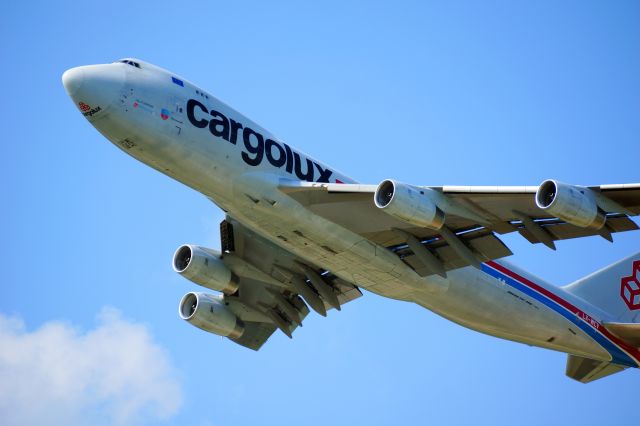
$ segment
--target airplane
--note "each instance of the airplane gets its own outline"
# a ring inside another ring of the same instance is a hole
[[[362,296],[362,289],[392,299],[415,303],[462,326],[492,336],[567,353],[566,375],[584,384],[640,364],[640,251],[562,288],[549,283],[502,259],[513,253],[497,236],[515,231],[532,244],[542,244],[555,251],[556,241],[596,235],[613,242],[612,234],[639,229],[631,217],[640,214],[640,183],[590,186],[567,184],[551,179],[537,186],[419,186],[388,179],[378,184],[364,184],[295,149],[192,82],[169,71],[132,57],[110,63],[76,67],[63,72],[62,81],[66,92],[89,123],[118,148],[143,163],[201,193],[227,214],[220,225],[220,250],[189,244],[178,247],[172,260],[173,269],[187,279],[217,293],[189,292],[179,301],[178,316],[195,326],[257,351],[277,329],[290,338],[311,310],[323,316]]]

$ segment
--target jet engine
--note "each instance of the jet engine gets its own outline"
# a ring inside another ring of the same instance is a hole
[[[535,196],[536,205],[541,209],[571,224],[585,228],[600,229],[604,226],[606,219],[605,213],[598,206],[595,194],[588,188],[570,185],[553,180],[546,180],[539,187]]]
[[[179,313],[180,317],[195,326],[206,331],[219,335],[236,339],[242,336],[244,329],[242,322],[225,304],[222,296],[216,296],[208,294],[191,292],[186,294],[181,300],[179,306]]]
[[[229,294],[233,294],[238,289],[238,279],[228,267],[223,263],[220,252],[210,249],[194,245],[183,245],[176,250],[173,259],[173,266],[174,270],[186,278],[198,284],[211,289]]]
[[[442,210],[440,210],[430,195],[428,189],[421,188],[390,180],[386,180],[378,185],[374,195],[374,199],[375,205],[386,213],[404,222],[420,227],[425,227],[433,229],[441,229],[445,220],[445,216]]]

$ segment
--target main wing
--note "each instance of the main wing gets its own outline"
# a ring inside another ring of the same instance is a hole
[[[340,309],[342,305],[363,295],[358,287],[314,266],[277,246],[244,226],[232,218],[228,217],[221,224],[222,254],[221,259],[237,278],[238,290],[232,294],[222,295],[225,304],[236,316],[242,322],[244,330],[240,337],[228,336],[232,341],[257,351],[278,328],[290,338],[297,327],[301,326],[304,319],[309,312],[307,305],[324,317],[329,309]]]
[[[628,217],[640,214],[640,184],[610,185],[583,187],[568,185],[549,180],[538,186],[449,186],[419,187],[389,181],[376,185],[315,183],[282,180],[279,189],[294,198],[312,212],[340,225],[394,252],[420,275],[445,274],[449,270],[506,256],[512,253],[495,234],[517,232],[531,243],[542,243],[555,250],[555,241],[594,235],[598,235],[611,241],[614,233],[638,229],[637,224]]]
[[[640,213],[640,184],[590,187],[573,187],[557,183],[535,187],[420,187],[387,181],[378,186],[303,182],[281,179],[279,188],[313,213],[331,221],[393,252],[419,275],[445,274],[449,270],[506,256],[512,253],[498,237],[499,233],[518,232],[531,243],[542,243],[555,249],[554,241],[597,234],[611,241],[613,233],[639,228],[629,217]],[[200,260],[207,266],[207,256],[214,264],[222,262],[225,273],[222,287],[210,287],[225,293],[215,300],[206,300],[207,295],[188,294],[180,304],[183,318],[208,331],[217,332],[216,326],[227,326],[221,333],[241,345],[258,350],[278,328],[289,337],[305,318],[310,308],[322,315],[362,295],[358,287],[287,251],[259,235],[232,218],[228,216],[221,224],[222,253],[211,253]],[[197,319],[198,309],[230,311],[234,324],[213,324],[211,330]],[[186,250],[187,258],[179,259],[180,248],[173,260],[177,272],[184,273],[186,266],[176,264],[176,259],[191,265],[192,249]],[[198,308],[197,297],[203,297],[203,302]],[[195,277],[186,277],[207,287]]]

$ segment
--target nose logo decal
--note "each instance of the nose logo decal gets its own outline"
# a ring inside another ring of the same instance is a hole
[[[161,111],[160,115],[163,120],[167,120],[169,118],[170,114],[169,110],[162,108]]]
[[[636,310],[640,309],[640,260],[638,260],[633,262],[632,271],[631,275],[621,279],[621,296],[630,310]]]
[[[89,105],[83,102],[79,102],[78,104],[79,108],[84,116],[86,117],[90,117],[99,112],[102,110],[100,106],[93,108]]]

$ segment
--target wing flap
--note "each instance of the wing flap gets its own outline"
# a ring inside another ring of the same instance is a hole
[[[224,296],[225,303],[244,324],[244,332],[240,338],[230,340],[257,351],[266,342],[275,331],[279,329],[288,337],[292,337],[294,331],[298,328],[309,313],[309,309],[290,280],[302,261],[291,253],[277,246],[245,227],[234,219],[227,217],[221,225],[221,237],[226,248],[221,259],[238,278],[238,292]],[[325,286],[322,290],[331,292],[330,296],[335,296],[339,307],[363,295],[357,286],[342,280],[327,271],[316,271]],[[325,311],[333,307],[328,301],[317,296],[319,301],[325,305]],[[300,271],[299,276],[305,276]]]
[[[591,229],[578,227],[559,220],[552,220],[550,221],[537,221],[535,222],[551,234],[553,240],[560,240],[577,238],[587,236],[600,235],[599,231]],[[606,228],[609,232],[613,233],[629,231],[638,229],[638,225],[626,216],[617,215],[607,217]],[[522,226],[518,226],[518,232],[526,239],[533,244],[540,242],[527,229]]]
[[[260,349],[262,346],[276,330],[275,326],[271,324],[260,322],[244,322],[245,330],[242,336],[236,339],[230,338],[231,340],[240,345],[256,351]]]
[[[469,232],[459,235],[462,241],[473,250],[482,262],[511,255],[512,253],[504,243],[492,233],[484,229],[480,229]],[[450,270],[466,266],[468,266],[468,262],[463,258],[449,245],[441,238],[435,238],[428,241],[422,242],[423,246],[436,256],[443,266],[445,270]],[[405,245],[400,245],[392,248],[400,257],[403,261],[416,271],[420,276],[427,276],[433,273],[427,266],[422,263],[411,249]]]

